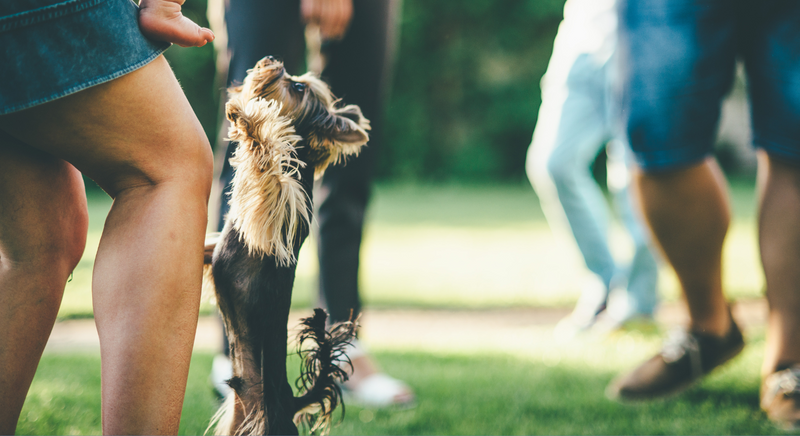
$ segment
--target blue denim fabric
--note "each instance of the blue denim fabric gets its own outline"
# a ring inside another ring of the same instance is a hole
[[[526,166],[528,176],[539,198],[549,224],[554,230],[565,229],[571,233],[589,270],[597,276],[604,286],[605,300],[612,288],[622,287],[625,292],[624,307],[610,308],[621,321],[635,315],[651,315],[657,304],[658,265],[649,247],[649,236],[632,205],[627,186],[626,164],[631,161],[626,145],[620,141],[611,141],[618,136],[618,114],[612,89],[615,84],[613,60],[599,66],[588,56],[578,56],[573,64],[566,78],[550,77],[544,81],[542,101],[532,143],[528,151]],[[614,165],[617,178],[622,180],[617,189],[611,189],[614,195],[614,204],[634,243],[634,255],[630,264],[623,264],[614,258],[609,245],[609,233],[610,211],[604,195],[591,174],[591,164],[609,140],[614,145],[609,147],[609,173]]]
[[[629,141],[640,166],[648,172],[683,167],[700,161],[711,154],[723,96],[731,87],[737,56],[743,59],[747,69],[755,145],[776,156],[800,163],[800,33],[800,2],[789,0],[623,0],[620,4],[621,55],[627,68],[623,75],[624,89],[623,108]]]
[[[142,35],[138,27],[138,7],[130,0],[3,0],[0,4],[0,44],[4,49],[4,54],[0,60],[0,115],[20,110],[62,97],[121,76],[142,67],[153,60],[169,47],[169,43],[150,41]]]

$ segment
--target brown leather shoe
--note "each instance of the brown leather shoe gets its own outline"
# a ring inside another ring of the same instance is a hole
[[[739,354],[744,346],[744,341],[740,330],[732,319],[729,333],[724,338],[697,332],[679,331],[670,335],[661,352],[631,372],[616,379],[609,384],[605,394],[611,399],[623,401],[642,401],[667,397],[682,392],[711,371]]]
[[[765,378],[761,387],[761,407],[772,421],[781,428],[785,430],[800,430],[800,363],[787,369],[773,373]]]

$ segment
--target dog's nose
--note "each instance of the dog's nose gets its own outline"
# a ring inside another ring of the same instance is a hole
[[[276,58],[272,56],[267,56],[263,58],[257,63],[257,67],[265,68],[277,62],[278,62]]]

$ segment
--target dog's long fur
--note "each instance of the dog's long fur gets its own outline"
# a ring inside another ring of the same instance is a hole
[[[354,336],[354,323],[345,323],[325,332],[326,314],[320,310],[304,321],[299,343],[317,343],[313,349],[304,348],[304,365],[298,386],[305,392],[295,399],[286,376],[287,325],[298,252],[309,232],[312,212],[311,198],[313,179],[320,176],[329,164],[356,153],[367,142],[369,125],[357,105],[340,106],[324,82],[309,74],[297,77],[288,75],[280,62],[267,56],[250,71],[242,86],[231,89],[225,112],[231,124],[228,137],[239,144],[230,164],[235,168],[228,220],[215,246],[206,271],[207,279],[213,284],[230,343],[233,376],[229,383],[233,391],[212,421],[216,434],[298,434],[295,421],[306,423],[311,431],[325,430],[332,410],[340,401],[340,391],[334,382],[348,377],[340,365],[347,360],[341,348]]]

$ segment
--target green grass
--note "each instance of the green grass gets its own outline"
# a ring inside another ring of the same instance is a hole
[[[378,410],[347,406],[344,419],[331,430],[333,435],[431,434],[780,434],[758,409],[759,363],[763,350],[763,333],[750,333],[749,345],[741,355],[688,391],[670,400],[638,405],[622,405],[606,399],[603,392],[609,380],[659,349],[658,334],[633,331],[617,334],[598,342],[555,342],[549,329],[543,328],[517,338],[518,346],[466,350],[450,349],[402,349],[384,345],[374,354],[387,372],[408,381],[418,396],[417,407],[407,410]],[[18,434],[96,434],[100,433],[99,358],[97,354],[46,354],[34,381],[18,427]],[[212,355],[199,352],[193,356],[180,430],[180,434],[202,434],[217,404],[207,381]],[[288,365],[295,376],[298,363],[295,358]]]
[[[365,234],[361,278],[363,299],[370,307],[481,307],[570,305],[577,299],[585,276],[585,267],[570,238],[553,235],[544,219],[536,197],[529,185],[464,186],[456,185],[381,185],[376,188]],[[734,220],[725,247],[725,282],[728,295],[734,299],[759,297],[763,286],[755,235],[753,184],[752,180],[733,180],[731,192]],[[59,318],[91,316],[91,268],[105,217],[111,203],[104,194],[92,191],[90,197],[90,233],[86,252],[66,290]],[[316,256],[314,243],[306,243],[301,252],[293,301],[295,308],[316,305]],[[611,230],[612,249],[622,259],[631,256],[631,243],[624,230],[616,223]],[[678,293],[677,283],[670,269],[663,267],[659,291],[667,299],[675,299]],[[209,313],[214,308],[206,303],[202,310]]]
[[[76,353],[72,354],[45,354],[42,359],[23,408],[17,430],[17,434],[37,434],[41,435],[56,434],[73,435],[102,433],[100,409],[100,357],[98,353]],[[209,353],[195,353],[192,359],[181,421],[180,434],[203,434],[210,418],[218,406],[207,380],[213,356]]]
[[[670,401],[634,406],[616,404],[602,395],[609,380],[659,350],[659,331],[630,331],[599,341],[555,342],[550,328],[536,327],[495,344],[466,347],[462,344],[404,347],[377,343],[372,349],[385,371],[408,382],[418,395],[418,407],[408,410],[371,410],[348,405],[346,417],[332,431],[336,434],[777,434],[758,407],[759,366],[763,348],[763,332],[750,332],[750,342],[743,355],[686,393]],[[582,281],[582,264],[572,244],[551,234],[531,189],[526,185],[462,186],[391,185],[377,187],[365,235],[362,273],[363,299],[372,307],[423,307],[484,308],[523,305],[569,305],[577,298]],[[99,354],[45,354],[20,419],[19,434],[96,434],[100,432]],[[725,248],[725,283],[730,298],[760,297],[763,282],[755,243],[753,181],[734,181],[731,192],[734,220]],[[59,318],[91,316],[91,265],[110,201],[100,193],[90,193],[90,232],[87,252],[68,285]],[[212,354],[198,350],[193,357],[180,434],[202,434],[217,405],[208,383]],[[307,243],[302,251],[293,305],[303,307],[313,305],[316,270],[314,243]],[[630,255],[630,241],[617,224],[612,229],[613,250],[622,257]],[[665,267],[659,289],[666,300],[677,298],[675,278]],[[296,360],[288,365],[296,373]],[[214,310],[206,303],[204,311]]]

